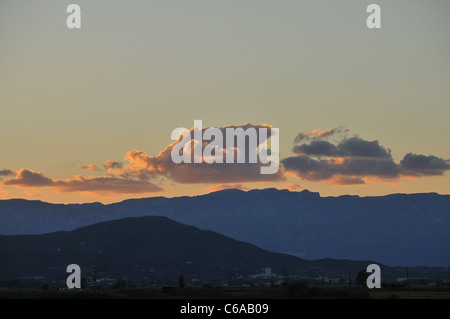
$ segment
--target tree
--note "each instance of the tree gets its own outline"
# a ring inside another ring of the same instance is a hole
[[[120,279],[113,287],[115,289],[125,289],[127,286],[127,284],[125,280],[124,279]]]
[[[184,280],[183,274],[180,274],[178,280],[178,285],[180,288],[184,288],[185,285]]]
[[[366,269],[362,269],[358,274],[356,278],[356,281],[361,287],[366,288],[367,288],[367,278],[369,277],[369,273],[367,273]]]

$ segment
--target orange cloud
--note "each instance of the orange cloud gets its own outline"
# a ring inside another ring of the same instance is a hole
[[[123,175],[123,169],[122,171],[123,165],[124,164],[120,162],[112,161],[109,160],[105,162],[104,161],[103,166],[106,170],[108,175],[113,175],[111,176],[118,175]]]
[[[114,193],[130,194],[147,193],[161,191],[161,188],[147,181],[138,181],[130,179],[125,179],[107,176],[108,177],[90,177],[86,178],[80,175],[79,175],[72,179],[58,180],[54,182],[55,189],[62,192],[91,192]]]
[[[330,158],[324,159],[329,163],[327,164],[337,165],[341,165],[345,164],[345,160],[347,160],[343,157],[338,157],[336,158]]]
[[[96,164],[87,164],[89,165],[84,165],[80,167],[85,170],[90,170],[99,171],[100,169],[100,167]]]
[[[177,140],[171,143],[156,156],[149,156],[144,151],[132,150],[127,153],[123,163],[109,160],[103,163],[103,167],[106,171],[107,176],[97,177],[84,177],[80,175],[67,179],[52,179],[39,172],[23,168],[16,174],[9,170],[0,171],[2,176],[17,175],[4,181],[1,185],[8,186],[14,186],[19,188],[48,187],[60,192],[125,193],[123,194],[156,192],[163,189],[149,181],[164,178],[179,183],[187,184],[200,183],[211,183],[218,184],[215,189],[230,187],[245,188],[239,183],[248,182],[261,182],[285,180],[284,172],[281,168],[274,174],[261,174],[262,163],[261,158],[255,163],[251,163],[247,160],[243,163],[195,163],[184,163],[176,164],[172,159],[172,149],[184,138],[181,134]],[[267,124],[256,124],[247,123],[243,125],[233,125],[217,128],[214,138],[223,137],[223,146],[227,146],[226,139],[228,135],[225,130],[229,128],[240,129],[247,134],[256,134],[258,145],[251,144],[250,138],[244,142],[244,146],[240,143],[228,149],[223,147],[221,150],[225,157],[228,152],[235,152],[250,156],[250,151],[240,147],[250,148],[250,144],[254,147],[262,145],[270,138],[272,133],[271,126]],[[100,166],[95,163],[81,166],[84,170],[100,170]],[[188,131],[191,137],[190,142],[194,141],[193,137],[199,128],[192,128]],[[216,156],[218,149],[214,147],[214,151],[209,151],[209,156]],[[261,128],[265,128],[266,134],[260,136]],[[208,128],[200,128],[202,136]],[[204,143],[203,148],[207,148],[210,143]],[[191,154],[193,148],[195,143],[191,143]],[[188,146],[185,151],[189,154]]]
[[[304,189],[304,186],[303,186],[299,184],[291,183],[286,184],[282,185],[281,189],[286,189],[292,191],[296,191]]]
[[[23,191],[25,192],[25,193],[29,198],[36,199],[40,198],[42,195],[42,194],[38,192],[35,192],[28,190]]]
[[[147,155],[144,151],[134,150],[130,151],[126,154],[125,159],[129,164],[123,166],[122,170],[114,172],[119,175],[134,177],[144,180],[150,179],[160,175],[179,183],[222,183],[226,184],[233,183],[285,180],[283,169],[279,169],[277,173],[273,174],[261,174],[260,169],[262,163],[190,163],[192,164],[182,163],[178,164],[174,163],[171,157],[171,153],[174,146],[182,140],[182,135],[176,141],[170,144],[155,157]],[[264,124],[253,125],[248,123],[242,126],[236,126],[236,125],[219,128],[221,130],[228,128],[236,128],[241,127],[245,129],[250,127],[259,128],[271,128],[271,126]],[[226,155],[227,149],[223,147],[222,152]],[[189,132],[193,134],[194,128],[191,128]]]
[[[9,194],[9,192],[5,189],[2,187],[0,187],[0,198],[6,198]]]
[[[107,160],[107,161],[103,163],[104,168],[107,169],[113,168],[116,169],[121,169],[123,166],[124,165],[120,162],[113,161]]]
[[[2,185],[8,186],[25,187],[36,187],[53,186],[53,180],[47,177],[42,173],[29,170],[23,167],[17,174],[15,178],[10,178],[4,181],[3,181]]]
[[[248,188],[239,183],[231,183],[229,184],[220,184],[214,185],[205,189],[205,191],[210,192],[214,192],[227,189],[235,189],[244,190],[248,190]]]
[[[365,184],[365,178],[362,178],[358,176],[352,176],[334,175],[329,181],[330,184],[335,185],[342,185],[340,186],[347,185],[352,185]]]
[[[276,174],[261,174],[261,162],[253,163],[191,163],[174,163],[171,155],[175,145],[182,140],[183,136],[167,146],[155,156],[149,156],[144,151],[132,150],[127,153],[123,162],[106,161],[102,164],[107,176],[85,177],[80,175],[66,179],[53,179],[40,172],[22,168],[17,172],[7,169],[0,170],[0,177],[9,177],[0,184],[20,188],[31,188],[46,187],[59,192],[81,192],[95,195],[120,194],[137,194],[157,192],[163,189],[150,181],[161,181],[167,179],[173,182],[184,184],[206,183],[215,184],[205,190],[214,191],[231,188],[247,189],[242,183],[262,183],[286,180],[288,174],[308,181],[327,182],[333,185],[361,185],[367,183],[392,183],[399,185],[399,178],[417,178],[441,175],[450,169],[450,161],[431,155],[427,156],[409,153],[398,163],[394,162],[390,150],[385,148],[377,141],[367,141],[357,136],[330,141],[321,139],[347,130],[340,127],[325,131],[317,130],[307,133],[299,133],[299,141],[307,141],[294,147],[293,151],[295,155],[280,160],[282,165]],[[226,128],[272,128],[266,124],[247,124],[239,126],[226,126],[217,129],[222,131]],[[81,167],[87,170],[98,170],[102,167],[93,163]],[[299,184],[287,184],[282,187],[292,190],[303,189]],[[188,154],[193,153],[192,148],[186,147]],[[192,128],[188,132],[192,135],[196,129]],[[223,155],[227,152],[227,148],[222,148]],[[203,148],[209,147],[208,143],[203,143]],[[233,151],[241,152],[236,146]],[[222,145],[226,145],[225,138]]]
[[[23,168],[18,172],[16,177],[5,180],[1,185],[9,186],[13,186],[21,188],[38,187],[51,187],[57,191],[64,192],[119,193],[128,194],[159,192],[163,189],[147,181],[140,181],[110,176],[102,177],[84,177],[79,175],[72,179],[54,180],[46,176],[42,172],[37,172]]]
[[[398,186],[402,184],[397,178],[384,178],[376,176],[365,176],[367,177],[363,177],[363,178],[366,183],[377,184],[389,184],[394,186]]]
[[[421,177],[442,175],[450,169],[450,161],[433,155],[426,155],[407,153],[399,163],[394,162],[390,149],[383,147],[377,140],[371,141],[364,140],[357,135],[349,138],[343,137],[332,142],[319,139],[324,137],[344,131],[344,127],[337,130],[331,129],[325,132],[317,130],[307,133],[300,133],[295,140],[296,145],[291,150],[297,155],[284,158],[281,162],[286,173],[290,171],[302,179],[313,181],[324,181],[334,185],[353,185],[378,182],[395,183],[402,177]]]

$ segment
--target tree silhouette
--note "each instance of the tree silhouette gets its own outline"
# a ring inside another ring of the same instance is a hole
[[[127,286],[127,284],[125,280],[124,279],[120,279],[113,287],[113,288],[118,289],[125,289]]]
[[[356,278],[356,281],[361,287],[366,288],[367,288],[367,278],[369,277],[369,273],[367,273],[366,269],[362,269],[358,274]]]
[[[178,280],[178,285],[180,288],[184,288],[185,285],[184,280],[183,274],[180,274]]]

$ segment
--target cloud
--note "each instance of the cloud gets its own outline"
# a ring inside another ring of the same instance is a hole
[[[384,158],[391,158],[390,151],[381,146],[377,140],[371,141],[367,141],[362,139],[358,137],[354,137],[347,139],[345,139],[337,146],[338,150],[339,156],[357,156],[361,157]]]
[[[321,139],[329,137],[336,134],[340,134],[348,132],[348,129],[342,126],[340,126],[335,128],[333,127],[326,131],[321,131],[320,129],[316,129],[311,132],[303,132],[298,134],[294,140],[294,143],[298,143],[303,141],[307,141],[311,139]]]
[[[105,169],[111,169],[109,168],[118,169],[122,169],[123,167],[123,163],[114,161],[107,160],[109,161],[104,162],[103,165]]]
[[[100,167],[96,164],[87,164],[89,165],[84,165],[80,167],[85,170],[90,170],[99,171],[100,169]]]
[[[402,174],[406,175],[419,176],[443,175],[446,170],[450,170],[450,160],[446,160],[432,155],[427,156],[425,155],[419,155],[411,153],[407,153],[404,157],[400,162],[400,165],[402,169]]]
[[[194,162],[194,150],[196,143],[193,139],[194,133],[204,134],[207,128],[191,128],[186,136],[180,135],[177,140],[169,144],[157,156],[149,156],[144,151],[130,150],[121,162],[107,160],[102,164],[106,171],[106,176],[94,177],[75,176],[68,179],[52,179],[42,173],[24,168],[16,172],[6,169],[0,170],[0,176],[8,177],[0,185],[28,188],[48,187],[60,192],[88,192],[100,194],[113,193],[131,194],[156,192],[164,190],[153,182],[159,183],[165,179],[182,184],[214,184],[206,190],[213,191],[230,188],[247,189],[242,183],[251,182],[285,181],[285,174],[290,173],[304,180],[330,183],[334,185],[359,185],[367,183],[380,182],[398,183],[399,178],[412,178],[441,175],[450,169],[450,161],[433,155],[422,155],[408,152],[398,164],[392,159],[391,150],[382,146],[378,140],[369,141],[357,136],[347,137],[348,128],[342,127],[332,128],[326,131],[315,130],[297,135],[293,149],[294,155],[281,160],[281,166],[276,174],[262,174],[260,169],[263,165],[259,157],[255,163],[249,163],[248,139],[246,143],[246,149],[240,149],[242,146],[227,147],[225,128],[243,129],[256,128],[258,141],[255,147],[259,147],[271,137],[259,136],[259,128],[266,128],[269,133],[271,126],[266,124],[247,124],[221,127],[216,129],[219,134],[215,138],[222,136],[222,143],[209,155],[212,157],[219,153],[225,161],[228,152],[245,153],[245,163],[174,163],[171,154],[179,149],[179,155],[186,155]],[[81,166],[86,170],[101,170],[97,163]],[[292,190],[304,188],[297,184],[288,184],[284,187]],[[209,145],[210,140],[204,140],[200,150],[205,150]],[[178,142],[189,141],[186,148],[179,147]]]
[[[124,176],[130,176],[145,180],[151,179],[158,176],[162,176],[179,183],[186,183],[190,184],[201,183],[237,183],[257,181],[269,181],[284,180],[284,175],[282,169],[274,174],[260,174],[261,162],[253,163],[249,163],[247,153],[245,163],[224,163],[205,163],[181,163],[177,164],[173,162],[171,155],[173,147],[182,140],[181,134],[178,139],[169,145],[156,156],[149,156],[144,151],[134,150],[128,152],[125,159],[129,164],[123,166],[123,169],[114,173]],[[229,152],[246,152],[249,148],[242,150],[237,147],[230,149],[226,148],[226,139],[225,128],[242,128],[245,130],[249,128],[267,128],[269,133],[271,126],[264,124],[255,125],[248,123],[242,126],[235,125],[218,128],[222,133],[223,138],[221,151],[225,155]],[[191,161],[193,162],[193,145],[191,145],[190,151],[187,147],[188,154],[190,153]],[[193,140],[194,128],[188,130],[191,137],[189,140]],[[203,142],[203,151],[210,141]],[[258,132],[258,138],[260,144],[262,142]],[[207,128],[202,128],[203,134]]]
[[[149,181],[163,177],[172,181],[183,184],[195,184],[199,183],[212,184],[219,184],[216,188],[232,186],[243,188],[241,183],[248,182],[256,182],[277,181],[285,179],[283,170],[279,170],[274,174],[261,174],[261,167],[269,165],[262,162],[257,149],[264,146],[269,149],[272,143],[268,143],[272,133],[270,125],[247,123],[243,125],[233,125],[215,128],[216,135],[212,135],[208,140],[205,134],[208,128],[191,128],[186,136],[180,135],[177,140],[171,143],[156,156],[149,156],[144,151],[132,150],[127,153],[123,163],[108,160],[103,163],[107,176],[99,177],[89,177],[77,176],[71,179],[59,180],[53,180],[41,173],[26,169],[22,169],[18,175],[5,181],[2,185],[21,187],[52,187],[58,191],[67,192],[78,191],[97,192],[132,193],[160,191],[162,189]],[[197,142],[193,137],[199,133],[203,136],[202,153],[208,148],[211,140],[217,143],[216,139],[222,139],[216,148],[209,153],[211,157],[222,154],[223,163],[217,162],[208,163],[204,162],[195,163],[194,158],[195,153],[194,149]],[[172,158],[172,152],[175,146],[182,141],[189,146],[179,148],[182,155],[185,151],[192,163],[175,163]],[[227,129],[240,130],[246,134],[254,134],[256,141],[252,142],[247,136],[243,145],[239,145],[237,136],[231,135],[227,136]],[[243,154],[244,163],[227,163],[227,156],[231,151],[234,155]],[[83,165],[83,169],[98,170],[98,164]],[[249,159],[253,148],[257,154],[255,162],[251,163]],[[234,138],[233,146],[227,144],[227,139]],[[278,160],[276,155],[271,160]],[[264,129],[265,135],[259,129]],[[269,156],[274,155],[268,151]]]
[[[282,163],[285,170],[294,172],[305,179],[310,180],[322,180],[332,178],[333,172],[330,166],[327,161],[323,160],[318,160],[311,158],[307,156],[292,156],[294,157],[289,157],[282,160]]]
[[[14,175],[17,173],[13,171],[8,169],[3,169],[1,170],[0,171],[0,176],[9,176]]]
[[[124,173],[123,172],[123,163],[114,161],[107,160],[109,161],[107,161],[103,163],[103,167],[105,168],[108,175],[111,176],[119,176],[119,177],[127,179],[128,177],[128,175]]]
[[[330,181],[331,184],[336,185],[360,185],[365,184],[365,180],[363,178],[356,176],[351,176],[335,175]]]
[[[432,155],[428,156],[409,153],[404,156],[400,163],[395,163],[391,154],[391,150],[384,147],[376,140],[368,141],[356,136],[348,138],[342,137],[333,143],[319,139],[335,134],[335,137],[339,135],[337,130],[330,129],[326,132],[315,130],[311,133],[300,133],[294,142],[298,144],[293,146],[293,152],[297,155],[285,158],[281,162],[283,167],[287,172],[291,172],[303,179],[311,181],[326,181],[335,185],[347,185],[364,184],[369,181],[384,181],[395,182],[403,176],[412,176],[416,177],[438,175],[442,175],[445,171],[450,169],[450,161]],[[340,132],[348,132],[346,128],[340,127]],[[307,142],[299,144],[299,140]]]
[[[134,194],[158,192],[163,189],[147,181],[138,181],[130,179],[125,179],[114,177],[90,177],[86,178],[82,176],[77,176],[73,179],[60,180],[54,181],[54,186],[58,191],[65,192],[83,192],[106,193]]]
[[[34,199],[38,199],[42,197],[42,194],[39,192],[34,192],[29,190],[25,190],[24,193],[30,198]]]
[[[9,193],[5,188],[1,187],[0,188],[0,198],[7,198],[9,194]]]
[[[34,187],[53,186],[53,180],[47,177],[43,173],[39,172],[32,171],[25,168],[22,168],[17,174],[15,178],[10,178],[1,183],[6,186],[29,187]]]
[[[0,182],[2,179],[1,177],[5,177],[14,175],[17,173],[13,171],[8,169],[4,169],[0,170]]]
[[[148,156],[142,151],[133,150],[127,153],[126,158],[131,164],[125,166],[122,172],[129,176],[134,176],[143,180],[153,178],[157,176],[163,176],[176,182],[185,184],[206,183],[225,183],[240,182],[263,181],[273,181],[285,179],[281,170],[275,174],[262,175],[260,172],[260,166],[256,164],[241,163],[215,163],[211,164],[203,163],[196,163],[188,164],[184,163],[174,164],[170,157],[170,153],[161,153],[155,157]]]
[[[337,156],[338,154],[338,148],[333,144],[327,141],[313,141],[309,144],[306,144],[306,143],[299,145],[294,146],[293,151],[295,153],[301,155],[327,156]]]
[[[285,189],[292,191],[298,191],[304,189],[304,186],[300,185],[301,184],[292,183],[288,183],[284,185],[280,188]]]
[[[123,193],[128,194],[157,192],[163,189],[147,181],[139,181],[131,179],[126,179],[108,176],[104,177],[90,177],[76,176],[72,179],[54,180],[46,176],[40,172],[37,172],[23,168],[17,173],[16,177],[5,180],[1,185],[8,186],[13,186],[22,188],[37,187],[52,187],[56,190],[62,192],[83,192],[106,193]]]
[[[399,176],[400,170],[398,166],[391,158],[387,159],[371,158],[346,158],[343,164],[335,165],[339,172],[344,173],[344,175],[371,176],[378,176],[388,178],[394,178]]]
[[[309,144],[305,143],[300,145],[295,145],[292,152],[302,155],[322,156],[339,157],[347,156],[381,158],[391,158],[390,150],[387,150],[379,144],[378,140],[372,141],[367,141],[357,137],[354,137],[345,139],[336,145],[327,141],[317,140],[312,140]]]
[[[227,189],[233,189],[244,190],[248,190],[248,188],[239,183],[232,183],[228,184],[219,184],[211,186],[206,189],[207,192],[214,192]]]

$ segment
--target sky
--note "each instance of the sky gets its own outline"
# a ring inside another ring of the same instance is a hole
[[[328,197],[348,194],[375,196],[396,193],[435,192],[449,195],[450,177],[450,124],[450,38],[449,1],[399,0],[395,1],[325,0],[309,1],[291,0],[271,1],[265,0],[75,1],[81,7],[81,29],[68,29],[66,23],[68,1],[5,1],[0,2],[0,199],[23,198],[57,203],[116,202],[129,198],[195,195],[228,188],[250,189],[272,187],[297,191],[307,189]],[[259,164],[174,164],[169,155],[176,142],[171,139],[172,130],[181,127],[192,129],[195,120],[202,120],[203,127],[256,127],[278,128],[280,167],[276,175],[259,174]],[[375,2],[381,7],[381,29],[368,29],[366,6]]]

